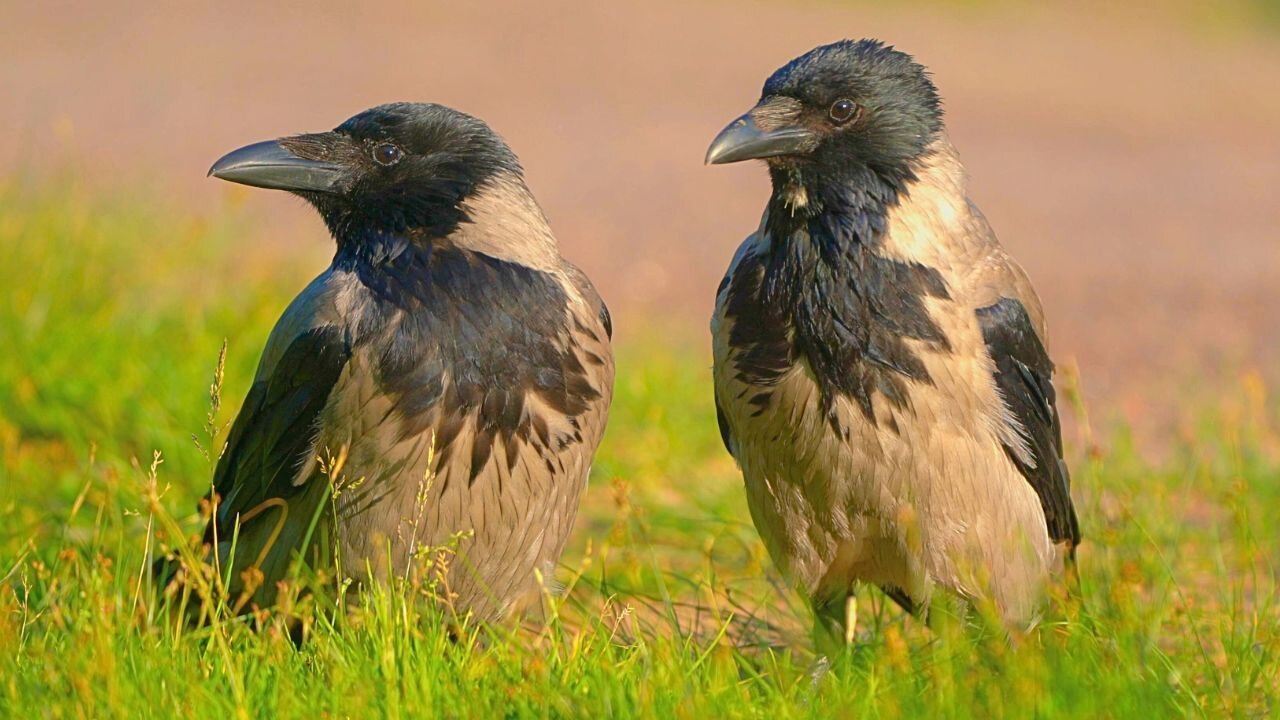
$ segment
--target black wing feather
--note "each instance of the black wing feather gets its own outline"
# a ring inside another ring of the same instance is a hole
[[[217,514],[218,530],[224,536],[231,531],[235,518],[270,498],[287,498],[301,491],[303,487],[294,485],[294,475],[310,458],[318,418],[352,353],[339,328],[319,326],[301,334],[291,343],[270,373],[253,384],[231,430],[226,449],[215,471],[214,488],[222,503]]]
[[[886,584],[880,586],[883,593],[897,604],[907,613],[914,616],[919,616],[923,608],[918,604],[903,590],[895,586]]]
[[[1074,548],[1081,540],[1077,516],[1070,495],[1070,477],[1062,456],[1061,426],[1055,404],[1056,396],[1052,381],[1054,366],[1023,304],[1016,299],[1002,298],[998,303],[976,310],[987,348],[995,363],[995,380],[1008,407],[1021,426],[1019,430],[1031,452],[1030,461],[1016,448],[1005,445],[1006,453],[1038,494],[1046,518],[1050,537],[1055,543],[1066,541]]]
[[[730,455],[736,457],[732,443],[731,432],[728,423],[727,417],[720,402],[718,391],[715,391],[714,396],[717,423],[722,441],[726,449]]]

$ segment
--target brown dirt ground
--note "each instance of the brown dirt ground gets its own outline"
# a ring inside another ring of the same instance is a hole
[[[955,9],[926,3],[899,10],[886,3],[630,1],[610,3],[259,3],[242,1],[161,7],[131,0],[123,3],[0,3],[1,168],[39,169],[68,159],[90,184],[151,183],[161,201],[187,203],[203,212],[221,212],[231,189],[202,178],[210,161],[239,144],[296,131],[326,129],[366,106],[401,99],[441,101],[484,117],[514,145],[569,257],[585,268],[614,307],[621,333],[663,317],[665,327],[703,330],[719,277],[738,241],[755,227],[768,187],[761,167],[703,168],[703,151],[716,130],[754,101],[764,78],[779,64],[816,44],[842,37],[876,36],[907,49],[932,68],[948,104],[950,132],[972,175],[972,192],[1006,244],[1031,272],[1048,309],[1058,358],[1079,363],[1089,399],[1160,436],[1177,427],[1180,398],[1206,395],[1251,367],[1274,379],[1280,354],[1280,197],[1280,41],[1261,32],[1227,35],[1201,32],[1186,22],[1129,15],[1100,3],[1075,8],[999,3],[994,10]],[[299,204],[256,192],[243,200],[271,239],[320,259],[327,250],[319,223]]]

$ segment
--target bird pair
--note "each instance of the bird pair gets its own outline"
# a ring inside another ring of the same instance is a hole
[[[740,246],[719,289],[712,323],[716,409],[723,441],[743,471],[752,517],[777,567],[813,604],[819,640],[851,637],[846,608],[858,583],[873,583],[911,612],[922,611],[939,588],[991,607],[1010,625],[1033,621],[1049,579],[1073,557],[1080,535],[1069,492],[1041,306],[1023,271],[1003,250],[966,192],[963,169],[944,131],[939,98],[926,70],[911,57],[875,40],[823,45],[783,66],[766,81],[760,102],[716,137],[706,156],[709,164],[765,159],[774,186],[758,230]],[[609,312],[586,276],[565,260],[510,148],[480,120],[440,105],[392,103],[359,114],[330,132],[295,136],[244,147],[220,159],[209,173],[224,180],[294,192],[316,207],[337,244],[333,263],[291,303],[269,338],[256,377],[216,469],[206,548],[238,578],[259,574],[252,600],[267,604],[296,557],[323,564],[337,557],[355,581],[378,581],[409,570],[421,549],[456,541],[455,560],[440,572],[452,607],[480,619],[497,619],[553,569],[564,548],[607,417],[614,376]]]

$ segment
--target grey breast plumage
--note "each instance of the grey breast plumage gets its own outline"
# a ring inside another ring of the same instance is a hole
[[[717,414],[725,444],[744,472],[751,515],[776,564],[813,602],[820,638],[845,637],[846,604],[858,582],[872,583],[912,612],[927,606],[937,587],[994,607],[1012,625],[1032,620],[1053,569],[1070,560],[1081,536],[1070,494],[1040,305],[1023,272],[1001,248],[979,210],[968,200],[963,170],[942,128],[937,96],[923,69],[904,54],[874,41],[843,42],[815,49],[771,76],[757,107],[724,130],[707,155],[711,162],[767,158],[775,188],[759,228],[739,249],[719,290],[712,325]]]
[[[438,106],[401,105],[376,109],[341,126],[328,157],[370,146],[376,163],[394,154],[380,145],[393,127],[398,152],[423,154],[422,177],[403,177],[372,167],[366,171],[387,184],[383,206],[377,215],[347,196],[311,198],[334,230],[339,246],[332,265],[292,302],[271,334],[252,385],[215,473],[217,509],[204,538],[232,566],[233,592],[251,592],[254,603],[268,604],[296,558],[362,583],[400,578],[420,580],[447,608],[480,619],[498,618],[552,574],[568,539],[612,397],[613,368],[609,312],[586,277],[561,257],[551,231],[506,148],[478,121]],[[486,159],[440,157],[468,143],[498,157],[493,167],[468,177]],[[243,583],[248,567],[262,572],[254,587]],[[409,192],[423,193],[416,203],[401,206]],[[402,129],[419,122],[419,138]]]

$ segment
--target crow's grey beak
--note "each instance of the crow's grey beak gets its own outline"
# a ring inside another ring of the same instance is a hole
[[[302,158],[292,153],[275,140],[256,143],[235,150],[222,157],[210,169],[207,175],[228,181],[261,188],[318,192],[332,191],[344,177],[345,171],[340,165]]]
[[[725,164],[751,159],[760,159],[808,152],[812,148],[814,133],[801,127],[782,127],[772,130],[764,130],[757,124],[752,110],[731,123],[717,135],[708,149],[705,159],[706,164]]]

